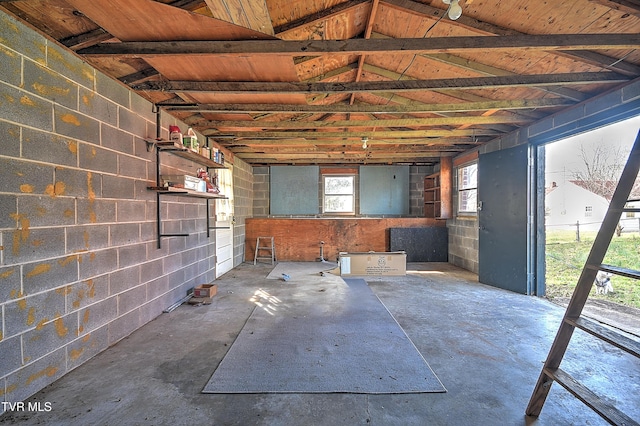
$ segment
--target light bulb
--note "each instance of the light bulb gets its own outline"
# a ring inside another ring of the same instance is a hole
[[[460,5],[459,4],[459,0],[450,0],[451,2],[449,9],[448,15],[451,20],[457,20],[462,14],[462,9]]]
[[[450,4],[452,0],[442,0],[444,4],[450,5],[448,4]]]
[[[367,149],[368,145],[367,144],[368,138],[364,137],[362,139],[363,142],[362,147],[363,149]]]

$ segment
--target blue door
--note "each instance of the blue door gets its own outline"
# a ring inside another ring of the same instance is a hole
[[[486,284],[524,294],[528,294],[528,225],[528,145],[523,145],[512,148],[480,155],[478,162],[478,191],[479,209],[478,213],[479,231],[479,282]]]

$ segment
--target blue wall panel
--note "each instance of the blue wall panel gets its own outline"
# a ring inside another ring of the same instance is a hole
[[[298,215],[319,214],[319,166],[272,166],[270,169],[270,215]]]
[[[361,166],[359,174],[360,180],[360,213],[366,215],[408,215],[410,206],[409,181],[409,166]]]

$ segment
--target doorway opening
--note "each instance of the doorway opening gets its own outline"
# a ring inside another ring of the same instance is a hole
[[[550,143],[541,147],[544,164],[544,266],[546,298],[564,305],[571,297],[596,235],[599,229],[620,176],[640,127],[640,117],[636,117]],[[628,212],[623,214],[603,263],[640,270],[640,214]],[[640,309],[640,281],[628,278],[616,276],[611,278],[611,289],[596,295],[596,285],[589,299],[604,306],[614,306]],[[640,185],[638,180],[630,198],[639,201],[631,202],[629,206],[640,206]]]

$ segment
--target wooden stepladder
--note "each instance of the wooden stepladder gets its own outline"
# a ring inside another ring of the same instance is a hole
[[[598,395],[577,381],[559,367],[561,363],[576,327],[640,359],[640,343],[584,317],[581,314],[591,290],[598,271],[603,271],[640,280],[640,272],[620,267],[602,264],[622,213],[627,212],[640,212],[640,208],[624,208],[628,201],[636,201],[628,199],[640,169],[640,131],[638,134],[600,229],[595,240],[548,355],[526,410],[526,415],[539,416],[553,381],[557,382],[612,425],[638,425],[640,424],[597,396]]]
[[[254,264],[255,266],[258,260],[270,260],[272,265],[276,262],[275,248],[274,237],[272,236],[264,237],[257,237],[255,252],[254,257]],[[261,255],[262,252],[268,252],[269,256]]]

